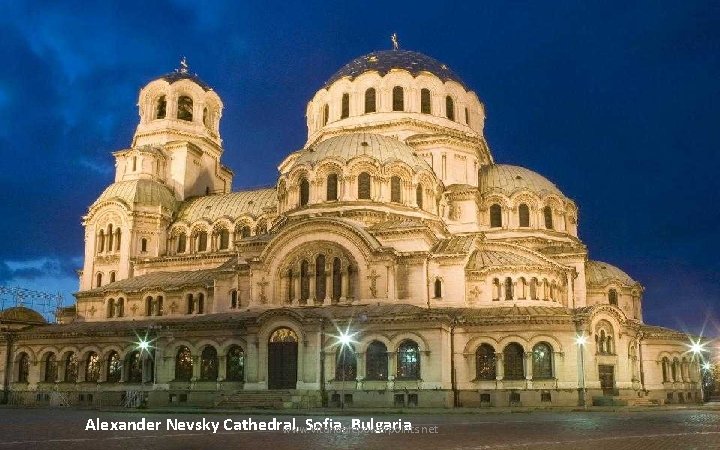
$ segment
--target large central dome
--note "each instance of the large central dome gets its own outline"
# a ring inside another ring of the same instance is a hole
[[[467,90],[466,85],[448,66],[424,54],[406,50],[387,50],[373,52],[355,59],[344,66],[338,71],[322,86],[326,88],[336,81],[345,77],[353,79],[363,73],[374,70],[383,76],[393,69],[405,70],[416,76],[422,72],[430,73],[445,81],[451,80],[457,82]]]

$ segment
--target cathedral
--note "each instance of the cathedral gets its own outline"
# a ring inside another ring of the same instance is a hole
[[[620,268],[595,259],[579,237],[579,206],[549,179],[527,168],[496,162],[484,135],[486,107],[475,92],[446,65],[429,56],[395,47],[350,60],[322,85],[306,105],[307,140],[302,149],[289,153],[279,164],[274,187],[233,191],[233,170],[222,163],[224,149],[220,133],[222,98],[182,62],[179,69],[149,82],[138,94],[139,122],[129,147],[114,152],[115,177],[84,215],[84,262],[74,305],[60,310],[55,325],[21,306],[0,312],[0,323],[13,325],[0,335],[0,370],[6,401],[20,405],[66,404],[84,406],[189,405],[211,407],[486,407],[668,404],[700,401],[700,369],[684,333],[643,323],[643,287]]]

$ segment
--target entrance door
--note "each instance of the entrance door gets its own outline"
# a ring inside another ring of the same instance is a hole
[[[600,382],[602,390],[605,395],[613,395],[615,391],[614,372],[614,365],[599,365],[598,368]]]
[[[297,381],[298,340],[295,332],[288,328],[279,328],[271,334],[268,344],[268,389],[295,389]]]

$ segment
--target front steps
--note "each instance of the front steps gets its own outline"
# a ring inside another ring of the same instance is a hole
[[[306,409],[320,406],[320,402],[319,393],[305,391],[291,390],[268,390],[266,391],[238,391],[233,393],[221,394],[214,402],[214,407],[237,409]]]

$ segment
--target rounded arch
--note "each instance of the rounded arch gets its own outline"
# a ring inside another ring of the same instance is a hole
[[[430,347],[426,339],[421,335],[415,332],[407,331],[393,335],[391,340],[392,346],[387,348],[390,351],[397,351],[400,345],[405,341],[414,341],[418,346],[419,352],[429,352]]]
[[[15,357],[14,359],[16,360],[18,356],[22,353],[26,353],[29,357],[31,362],[35,363],[36,362],[40,361],[37,357],[36,352],[30,347],[26,345],[19,345],[15,350]]]
[[[380,342],[385,345],[389,352],[393,347],[392,342],[390,338],[385,335],[373,333],[373,334],[364,335],[362,338],[360,338],[356,344],[356,348],[358,353],[364,353],[367,351],[367,347],[373,342],[376,341]]]
[[[526,353],[530,351],[532,347],[529,345],[527,340],[525,337],[515,334],[510,334],[512,335],[507,335],[502,338],[498,343],[499,351],[501,351],[511,343],[515,343],[521,346]]]
[[[564,352],[563,347],[561,341],[554,336],[547,334],[537,334],[529,338],[527,347],[532,348],[539,343],[545,342],[551,346],[554,352]]]
[[[496,352],[498,352],[499,343],[494,337],[486,335],[482,335],[478,336],[475,336],[469,339],[466,343],[463,349],[463,354],[471,354],[475,352],[477,348],[483,344],[487,344],[491,346],[496,349]]]

